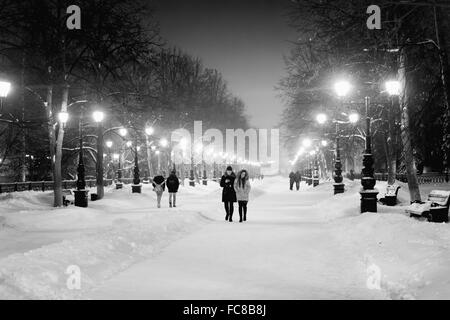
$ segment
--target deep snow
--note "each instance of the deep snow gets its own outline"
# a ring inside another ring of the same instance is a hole
[[[49,209],[52,193],[26,192],[0,196],[0,298],[65,299],[339,299],[450,299],[450,281],[448,277],[450,228],[445,224],[434,224],[410,219],[403,211],[408,201],[407,188],[404,184],[399,195],[402,205],[393,208],[379,205],[379,213],[359,214],[359,181],[346,181],[347,189],[345,194],[333,196],[331,181],[314,188],[302,184],[300,192],[289,191],[287,179],[278,176],[254,182],[249,210],[249,221],[244,224],[225,222],[220,196],[220,188],[215,184],[195,188],[183,187],[179,195],[178,209],[167,209],[167,193],[163,199],[164,207],[159,210],[155,208],[155,197],[149,186],[144,186],[143,195],[132,195],[130,190],[107,190],[104,201],[91,202],[88,209],[73,208]],[[81,290],[68,290],[66,269],[74,264],[81,269]],[[426,185],[421,189],[424,196],[432,189],[449,189],[448,185]],[[374,273],[380,273],[380,286],[370,286]],[[377,183],[378,190],[383,190],[386,183]]]

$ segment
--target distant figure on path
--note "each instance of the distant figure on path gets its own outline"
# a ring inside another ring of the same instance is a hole
[[[294,178],[296,186],[297,191],[299,191],[300,188],[301,176],[300,172],[297,170],[294,176]]]
[[[234,182],[236,177],[231,166],[228,166],[225,173],[221,179],[220,185],[223,189],[222,194],[222,201],[224,205],[226,213],[225,221],[233,222],[232,218],[234,211],[234,203],[237,202],[236,193],[234,189]]]
[[[176,195],[179,189],[180,183],[179,179],[176,175],[176,171],[174,170],[173,170],[168,178],[167,177],[166,184],[168,189],[169,195],[169,204],[170,208],[175,207],[176,207]]]
[[[236,194],[237,200],[239,205],[239,209],[240,223],[247,220],[247,206],[249,199],[249,194],[251,190],[251,185],[249,180],[249,176],[247,170],[241,170],[239,173],[237,178],[234,183],[234,187]]]
[[[290,189],[292,192],[294,184],[295,180],[295,174],[296,173],[292,172],[289,175],[290,185]]]
[[[153,182],[152,184],[157,195],[157,207],[160,208],[161,208],[161,202],[162,196],[165,190],[165,179],[161,173],[162,172],[158,172],[158,175],[154,177]]]

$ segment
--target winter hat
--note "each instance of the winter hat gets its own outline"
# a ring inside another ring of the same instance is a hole
[[[233,171],[232,167],[230,166],[228,166],[226,170],[227,171]]]

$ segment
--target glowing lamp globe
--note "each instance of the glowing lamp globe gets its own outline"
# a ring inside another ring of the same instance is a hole
[[[311,147],[312,144],[312,140],[308,138],[305,138],[302,143],[303,147],[307,148]]]
[[[339,97],[343,97],[347,96],[351,89],[351,85],[349,82],[345,81],[340,81],[336,83],[334,87],[336,93]]]
[[[95,111],[93,114],[93,118],[95,122],[99,123],[103,121],[104,117],[104,113],[100,111]]]
[[[318,114],[316,118],[316,120],[320,125],[321,123],[321,125],[326,123],[327,119],[327,118],[326,114],[320,113],[322,114]]]
[[[127,129],[123,128],[122,127],[119,131],[120,136],[124,137],[126,136],[128,132]]]
[[[358,122],[360,117],[359,118],[359,114],[355,113],[353,113],[349,115],[349,122],[353,124],[354,124]]]
[[[66,124],[67,123],[69,118],[69,114],[66,112],[60,112],[58,115],[58,117],[59,121],[63,124]]]
[[[387,81],[385,84],[386,91],[387,91],[389,95],[394,96],[399,95],[401,91],[401,85],[399,81],[394,80],[392,81]]]
[[[145,130],[146,135],[150,136],[154,134],[154,128],[152,127],[147,127]]]

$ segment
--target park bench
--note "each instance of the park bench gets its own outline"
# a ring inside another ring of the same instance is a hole
[[[73,204],[74,204],[74,195],[72,191],[73,190],[68,189],[64,189],[62,190],[63,200],[63,205],[66,206]]]
[[[382,204],[389,206],[394,206],[397,204],[397,200],[398,192],[401,187],[398,185],[394,185],[389,185],[387,186],[385,196],[379,200]]]
[[[428,196],[427,201],[423,202],[416,202],[411,204],[405,211],[410,214],[410,217],[420,218],[425,217],[428,221],[433,222],[448,222],[449,201],[450,197],[450,191],[438,190],[432,190]]]

